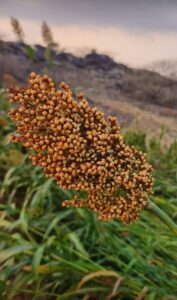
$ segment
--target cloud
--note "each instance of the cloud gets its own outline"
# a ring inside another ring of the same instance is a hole
[[[87,26],[91,25],[100,26],[115,26],[130,30],[135,29],[151,31],[170,31],[172,30],[177,31],[177,0],[106,0],[54,0],[50,1],[46,0],[0,0],[1,4],[0,15],[3,17],[9,17],[12,15],[21,19],[40,21],[44,19],[54,25],[80,25]]]
[[[138,67],[151,63],[153,61],[164,59],[177,59],[177,32],[164,33],[156,31],[152,32],[145,32],[139,31],[133,32],[126,30],[124,30],[110,26],[59,26],[53,25],[52,29],[55,40],[64,48],[75,53],[80,53],[80,50],[85,48],[90,49],[96,48],[98,51],[110,54],[118,61]],[[37,43],[42,43],[41,30],[41,25],[38,21],[22,20],[21,24],[24,30],[26,38],[26,42],[34,44]],[[7,40],[12,40],[14,37],[11,27],[9,18],[0,18],[0,24],[1,32]]]

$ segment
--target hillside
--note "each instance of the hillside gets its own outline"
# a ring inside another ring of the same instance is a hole
[[[130,68],[120,63],[116,63],[113,59],[106,55],[97,54],[96,52],[89,53],[84,57],[77,57],[69,53],[64,52],[58,53],[51,51],[52,59],[46,61],[46,48],[39,45],[35,46],[32,59],[29,55],[28,50],[29,45],[9,42],[0,42],[0,80],[4,86],[17,82],[21,84],[25,84],[29,73],[33,71],[41,73],[47,73],[57,82],[64,80],[71,85],[75,92],[83,90],[91,104],[95,105],[102,109],[107,115],[112,114],[117,116],[121,124],[127,127],[138,127],[148,130],[149,134],[158,134],[162,126],[166,126],[166,137],[167,141],[172,139],[177,136],[177,81],[162,76],[155,72]]]
[[[162,61],[158,61],[146,66],[146,67],[148,70],[156,72],[168,78],[170,78],[174,80],[177,80],[177,60],[160,60]]]

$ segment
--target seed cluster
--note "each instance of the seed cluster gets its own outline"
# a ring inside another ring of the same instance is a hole
[[[75,195],[72,200],[66,200],[62,206],[86,207],[97,212],[100,220],[109,221],[114,218],[118,218],[125,223],[130,223],[138,217],[142,208],[146,206],[147,200],[147,196],[152,190],[153,181],[151,173],[153,168],[147,163],[145,154],[131,147],[124,144],[123,138],[120,134],[120,129],[115,117],[110,117],[106,120],[103,113],[94,108],[90,107],[83,94],[80,93],[75,100],[68,85],[63,82],[60,85],[60,89],[57,90],[52,80],[46,75],[42,76],[36,75],[34,72],[30,75],[28,88],[17,88],[9,90],[9,97],[11,103],[17,102],[14,109],[10,109],[9,116],[15,121],[17,128],[17,132],[12,138],[12,142],[21,142],[23,146],[29,148],[32,152],[30,158],[34,165],[43,166],[46,176],[55,178],[58,184],[64,189],[72,189],[78,191],[86,191],[88,195],[87,199],[80,199]]]

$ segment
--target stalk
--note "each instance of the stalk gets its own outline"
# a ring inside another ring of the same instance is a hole
[[[158,217],[163,223],[167,225],[172,232],[177,235],[177,223],[176,225],[173,221],[162,209],[149,199],[148,198],[148,202],[147,209]]]

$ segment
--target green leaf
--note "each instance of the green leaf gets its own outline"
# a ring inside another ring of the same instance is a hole
[[[22,245],[16,246],[9,248],[6,249],[0,252],[0,264],[2,263],[11,257],[15,256],[21,253],[23,253],[28,250],[31,250],[33,248],[31,244],[30,246],[29,244],[27,245]]]
[[[87,251],[86,251],[84,246],[81,242],[79,238],[76,234],[75,232],[72,232],[68,234],[68,237],[72,242],[77,250],[80,251],[80,252],[88,257],[89,255]]]
[[[29,46],[28,45],[26,49],[27,55],[29,59],[32,63],[34,62],[35,54],[35,49],[33,47]]]
[[[39,274],[38,273],[38,269],[42,259],[43,255],[43,254],[45,247],[44,245],[40,246],[39,246],[35,252],[33,257],[32,264],[32,270],[35,275]]]

